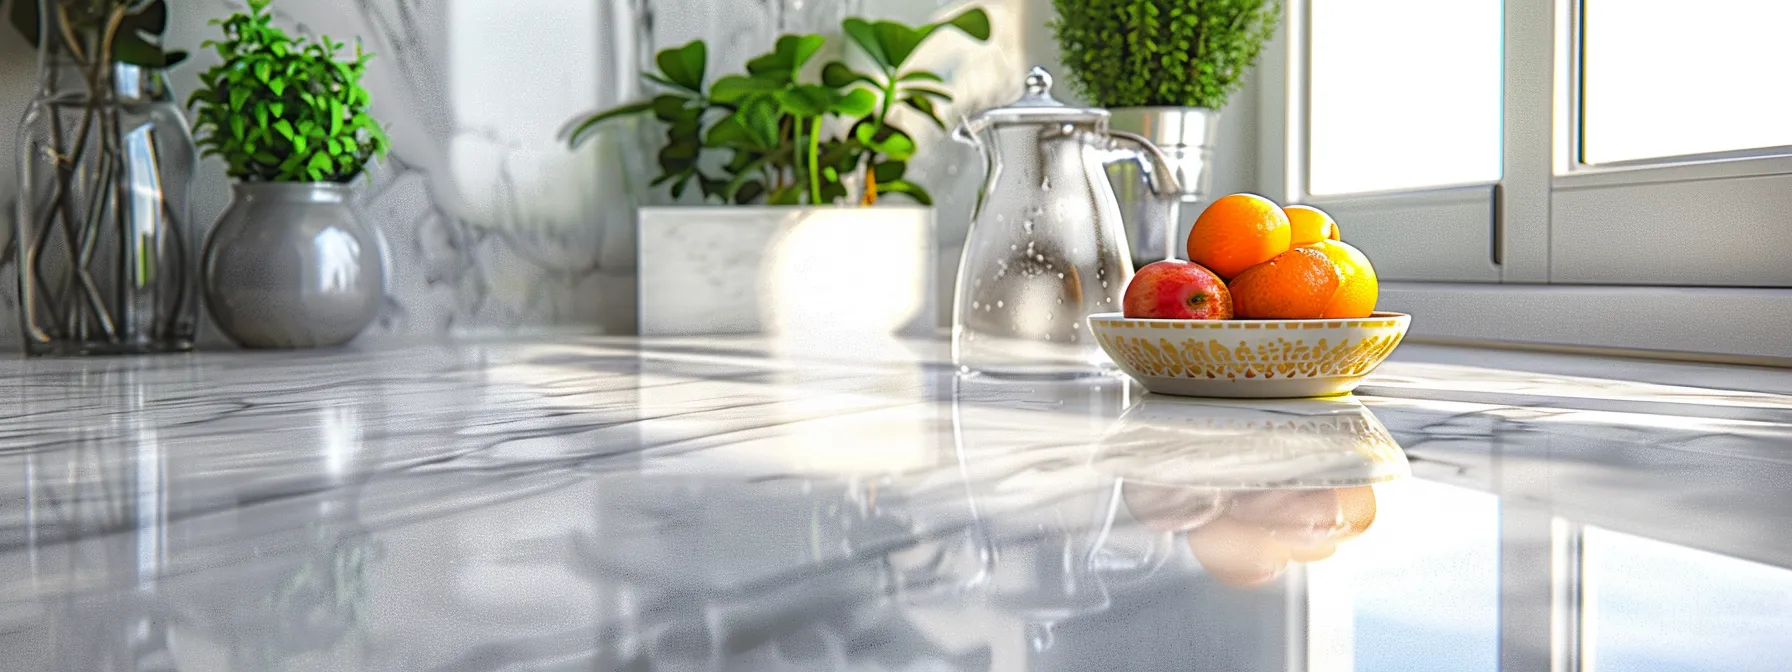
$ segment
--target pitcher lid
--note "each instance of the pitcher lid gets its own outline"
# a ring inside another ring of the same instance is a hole
[[[978,114],[967,121],[973,130],[994,124],[1067,123],[1087,123],[1105,121],[1109,116],[1109,111],[1098,108],[1086,108],[1069,106],[1054,98],[1051,93],[1053,78],[1044,68],[1034,66],[1026,77],[1024,92],[1018,100],[1007,106],[990,109]]]

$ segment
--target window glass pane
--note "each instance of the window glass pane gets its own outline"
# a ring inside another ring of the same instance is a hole
[[[1672,672],[1702,670],[1741,672],[1787,670],[1786,647],[1792,628],[1792,571],[1654,540],[1588,527],[1583,535],[1583,622],[1585,668],[1593,672]]]
[[[1787,145],[1792,144],[1792,43],[1785,39],[1785,28],[1792,23],[1792,3],[1785,0],[1702,0],[1694,4],[1680,0],[1585,0],[1583,20],[1583,160],[1589,164]]]
[[[1502,0],[1312,0],[1309,81],[1310,159],[1309,191],[1314,194],[1354,193],[1497,181],[1501,173],[1503,18]]]

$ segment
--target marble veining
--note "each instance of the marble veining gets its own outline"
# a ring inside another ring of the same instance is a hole
[[[1213,401],[1151,396],[1124,379],[1010,382],[955,375],[939,342],[796,344],[759,340],[586,337],[276,354],[223,353],[134,359],[0,360],[0,670],[881,670],[1288,669],[1292,665],[1378,669],[1547,669],[1564,650],[1637,669],[1777,670],[1772,652],[1792,621],[1792,511],[1783,494],[1792,477],[1792,373],[1404,346],[1355,397],[1299,401]],[[1552,647],[1556,617],[1584,620],[1576,648]],[[1569,587],[1586,586],[1578,613],[1554,614]]]

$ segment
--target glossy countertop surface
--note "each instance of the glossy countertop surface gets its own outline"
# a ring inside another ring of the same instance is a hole
[[[156,671],[843,670],[1784,670],[1792,622],[1792,371],[1404,345],[1355,396],[1327,400],[1236,402],[1155,397],[1121,379],[998,381],[955,375],[940,344],[568,338],[379,350],[0,362],[0,670]]]

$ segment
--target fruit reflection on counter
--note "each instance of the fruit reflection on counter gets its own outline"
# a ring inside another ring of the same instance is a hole
[[[1104,436],[1089,461],[1092,469],[1119,480],[1122,500],[1132,517],[1150,529],[1182,535],[1195,560],[1215,579],[1232,586],[1259,586],[1280,577],[1291,564],[1323,561],[1368,530],[1377,518],[1377,488],[1410,478],[1410,462],[1391,433],[1361,401],[1349,396],[1327,399],[1236,402],[1148,396],[1124,414]]]
[[[1371,485],[1344,488],[1223,492],[1129,481],[1123,484],[1123,498],[1131,514],[1150,527],[1165,531],[1186,533],[1186,543],[1204,570],[1223,583],[1239,587],[1260,585],[1280,577],[1291,563],[1317,562],[1333,556],[1339,546],[1362,535],[1374,523],[1377,514],[1376,495]]]
[[[1123,309],[1126,318],[1169,319],[1334,319],[1367,318],[1374,313],[1380,287],[1372,264],[1365,254],[1341,240],[1340,226],[1326,213],[1310,206],[1281,207],[1263,196],[1236,194],[1217,199],[1201,214],[1190,231],[1187,247],[1189,261],[1167,260],[1142,267],[1127,288]]]

